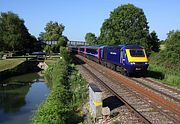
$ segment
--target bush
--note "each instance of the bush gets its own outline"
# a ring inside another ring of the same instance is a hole
[[[52,82],[51,86],[52,90],[46,101],[41,105],[35,114],[34,118],[32,120],[34,124],[38,123],[39,124],[53,123],[54,124],[69,124],[78,123],[83,121],[83,118],[78,115],[75,111],[82,105],[83,101],[83,99],[85,99],[87,95],[86,83],[76,69],[76,67],[72,64],[70,64],[70,58],[66,49],[62,47],[61,52],[61,59],[58,60],[57,63],[51,66],[47,69],[46,74],[47,79],[51,82]]]
[[[174,86],[178,88],[180,88],[180,82],[179,84],[180,76],[180,54],[179,56],[180,50],[180,31],[175,31],[170,32],[167,39],[163,42],[164,48],[158,53],[153,53],[150,58],[150,64],[149,69],[151,72],[158,72],[162,73],[163,77],[161,80],[164,83]],[[155,74],[153,76],[157,75],[157,73],[153,73]]]

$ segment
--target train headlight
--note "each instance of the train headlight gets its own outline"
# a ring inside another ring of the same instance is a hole
[[[150,63],[146,62],[144,63],[147,65]]]
[[[135,62],[130,62],[131,65],[135,65]]]

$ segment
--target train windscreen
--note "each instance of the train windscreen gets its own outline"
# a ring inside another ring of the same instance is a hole
[[[130,55],[133,57],[144,57],[145,55],[143,49],[130,49]]]

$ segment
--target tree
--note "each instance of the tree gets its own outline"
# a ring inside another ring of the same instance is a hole
[[[51,46],[47,45],[44,47],[44,50],[48,56],[49,54],[50,56],[51,48],[52,50]]]
[[[153,31],[149,34],[148,39],[148,46],[149,50],[147,51],[151,52],[149,51],[159,52],[159,45],[160,45],[158,37],[155,31]]]
[[[151,61],[153,60],[153,64],[154,63],[157,65],[161,65],[167,69],[173,70],[172,74],[173,73],[179,73],[180,69],[180,54],[179,56],[180,50],[180,30],[176,30],[178,31],[170,31],[170,33],[168,35],[167,39],[164,41],[163,46],[164,47],[162,51],[162,48],[159,53],[155,54],[157,55],[153,57],[152,56]]]
[[[69,41],[67,37],[65,36],[63,36],[59,38],[58,41],[59,45],[65,47],[67,46],[67,42]]]
[[[85,40],[88,44],[89,42],[89,45],[93,45],[97,43],[97,38],[94,33],[89,33],[91,32],[87,33],[86,34],[85,36]]]
[[[41,32],[40,36],[39,34],[39,39],[47,41],[59,41],[57,40],[61,37],[65,27],[64,26],[63,24],[58,24],[58,22],[55,22],[51,21],[47,23],[45,29],[44,27],[45,32]]]
[[[147,42],[147,37],[149,33],[149,29],[146,17],[142,9],[138,8],[131,4],[128,4],[120,6],[110,13],[110,17],[104,21],[104,22],[101,28],[100,36],[98,42],[98,44],[139,44],[147,48],[148,47]]]
[[[171,37],[171,35],[175,33],[175,32],[176,31],[172,30],[168,32],[167,35],[167,39]]]
[[[53,45],[52,47],[52,51],[55,53],[59,53],[60,51],[60,47],[66,47],[67,45],[68,40],[69,41],[67,37],[65,36],[63,36],[59,38],[57,44]]]
[[[26,50],[28,48],[32,47],[33,44],[31,40],[32,40],[32,37],[28,31],[28,30],[24,24],[24,20],[20,19],[17,15],[11,12],[6,12],[8,13],[1,13],[0,20],[0,44],[2,45],[3,49],[4,50],[13,51]],[[35,42],[34,38],[33,41],[34,42]]]
[[[176,30],[178,31],[173,31],[168,37],[165,41],[165,43],[166,49],[163,51],[166,56],[164,59],[170,60],[168,61],[171,62],[171,64],[178,64],[180,65],[179,63],[180,59],[180,54],[179,56],[180,50],[180,30]]]

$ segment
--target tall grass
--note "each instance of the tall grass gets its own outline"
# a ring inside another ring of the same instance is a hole
[[[150,62],[149,71],[153,72],[157,72],[161,73],[161,74],[163,78],[156,79],[161,82],[169,85],[172,86],[179,88],[180,88],[180,81],[179,83],[180,79],[180,72],[176,70],[175,70],[172,68],[165,68],[165,67],[161,65],[155,64],[152,62]],[[151,77],[157,77],[157,73],[152,73]]]
[[[47,69],[46,74],[47,78],[52,82],[52,90],[46,101],[41,105],[35,114],[33,120],[31,121],[35,124],[47,124],[51,123],[56,124],[71,124],[83,122],[83,117],[79,115],[77,111],[78,109],[82,104],[84,100],[87,96],[87,91],[85,79],[84,81],[75,66],[76,65],[70,63],[70,58],[68,54],[67,53],[66,49],[63,49],[63,51],[61,51],[61,56],[62,58],[58,60],[56,64],[52,65]]]

